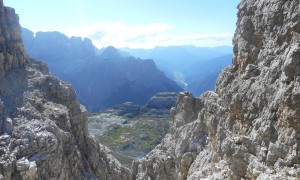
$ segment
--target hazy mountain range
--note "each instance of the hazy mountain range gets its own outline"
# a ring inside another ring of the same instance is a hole
[[[166,72],[167,76],[174,80],[179,84],[185,89],[192,92],[194,95],[199,96],[204,92],[208,90],[213,90],[218,75],[221,70],[225,67],[231,64],[232,54],[232,47],[229,46],[211,47],[179,46],[170,46],[168,47],[158,47],[151,49],[134,49],[126,48],[120,49],[123,51],[134,56],[142,58],[149,58],[154,60],[159,68],[165,72]]]
[[[166,76],[162,71],[158,70],[153,60],[148,59],[144,60],[132,57],[122,57],[114,47],[107,47],[101,55],[95,57],[86,63],[78,73],[80,77],[76,78],[72,78],[72,82],[79,93],[79,98],[90,110],[105,109],[121,103],[130,101],[140,105],[145,103],[150,97],[159,92],[173,91],[176,92],[182,91],[182,88],[177,84]],[[100,105],[98,101],[102,102]]]
[[[80,101],[91,111],[96,111],[103,110],[112,106],[129,101],[139,104],[143,104],[152,96],[157,92],[166,91],[173,91],[178,92],[184,89],[191,92],[197,97],[207,90],[213,90],[218,75],[221,69],[227,66],[231,63],[231,59],[232,47],[227,46],[217,47],[173,46],[167,47],[158,47],[151,49],[131,49],[129,48],[117,49],[110,47],[98,49],[93,45],[90,39],[85,38],[73,37],[69,38],[64,34],[57,32],[38,32],[35,34],[28,29],[22,28],[22,35],[23,41],[26,50],[31,57],[41,60],[47,63],[52,74],[73,84],[78,94]]]
[[[33,32],[25,28],[22,28],[22,37],[25,49],[30,56],[41,61],[45,62],[48,66],[52,74],[64,80],[69,80],[73,76],[72,73],[77,71],[91,58],[95,56],[95,48],[90,39],[82,39],[79,37],[73,37],[69,38],[65,35],[59,32],[38,32],[34,34]]]
[[[71,82],[74,86],[77,92],[80,101],[87,107],[89,111],[100,111],[115,105],[130,101],[137,104],[145,104],[150,97],[159,92],[169,91],[174,92],[182,91],[182,88],[172,80],[165,76],[165,74],[157,68],[153,60],[143,60],[139,58],[121,56],[115,48],[111,47],[106,48],[100,53],[96,54],[95,48],[89,39],[83,39],[74,37],[70,38],[58,32],[39,32],[34,35],[30,30],[22,28],[22,36],[25,48],[31,57],[43,61],[49,65],[50,72],[64,80]]]
[[[230,54],[232,53],[232,47],[228,46],[212,47],[198,47],[190,45],[188,46],[178,46],[160,47],[156,47],[152,49],[138,49],[122,48],[121,50],[126,52],[134,56],[142,58],[149,58],[153,59],[156,63],[158,67],[167,72],[178,71],[188,71],[187,68],[192,64],[199,61],[208,60],[218,57]]]

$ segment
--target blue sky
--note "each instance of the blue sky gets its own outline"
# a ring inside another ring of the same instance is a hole
[[[182,45],[210,46],[231,45],[231,40],[235,30],[236,14],[237,12],[236,7],[240,0],[140,0],[4,0],[5,5],[15,8],[20,17],[20,21],[21,25],[35,32],[40,31],[59,31],[69,36],[78,36],[91,38],[97,47],[102,47],[112,45],[117,47],[150,48],[157,46]]]

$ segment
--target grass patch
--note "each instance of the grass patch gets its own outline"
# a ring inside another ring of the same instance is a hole
[[[114,153],[113,154],[121,163],[129,167],[134,159],[138,159],[143,157],[158,145],[166,134],[168,133],[170,125],[170,118],[152,118],[140,116],[128,120],[128,124],[117,128],[110,128],[114,130],[109,131],[106,135],[100,136],[102,135],[96,135],[96,136],[100,143],[104,145],[109,147]]]
[[[297,171],[296,176],[297,180],[300,180],[300,171]]]
[[[286,170],[285,173],[286,178],[287,177],[291,176]]]

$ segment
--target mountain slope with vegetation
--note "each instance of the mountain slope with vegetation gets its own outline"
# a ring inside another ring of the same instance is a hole
[[[89,116],[89,131],[99,140],[101,144],[108,146],[112,150],[113,154],[120,162],[128,167],[130,167],[133,160],[137,160],[144,157],[148,153],[157,145],[159,144],[162,139],[169,131],[171,123],[170,110],[176,103],[178,94],[173,92],[160,92],[148,100],[147,104],[140,106],[130,102],[115,106],[107,111],[99,113],[94,113]]]

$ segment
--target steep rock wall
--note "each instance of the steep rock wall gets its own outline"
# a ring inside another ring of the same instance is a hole
[[[18,17],[12,8],[5,7],[2,0],[0,2],[0,179],[10,180],[11,179],[81,179],[129,179],[130,171],[122,167],[110,154],[108,149],[100,145],[89,136],[87,130],[87,114],[85,108],[81,106],[77,100],[75,91],[70,84],[61,81],[49,75],[46,65],[28,58],[23,48],[20,31],[20,26],[18,22]]]
[[[0,26],[1,24],[0,39],[0,79],[4,76],[6,72],[13,68],[21,66],[27,61],[28,61],[28,56],[24,52],[24,48],[22,42],[20,25],[19,24],[19,18],[15,13],[14,9],[8,7],[4,8],[3,1],[4,0],[0,0]]]
[[[171,112],[174,118],[174,124],[170,134],[165,137],[161,144],[150,153],[144,160],[138,161],[133,164],[133,179],[234,179],[294,179],[300,172],[300,82],[300,0],[243,0],[239,5],[237,28],[234,38],[234,51],[233,64],[222,72],[218,80],[215,92],[207,92],[199,98],[194,98],[188,93],[181,93],[176,106]]]

